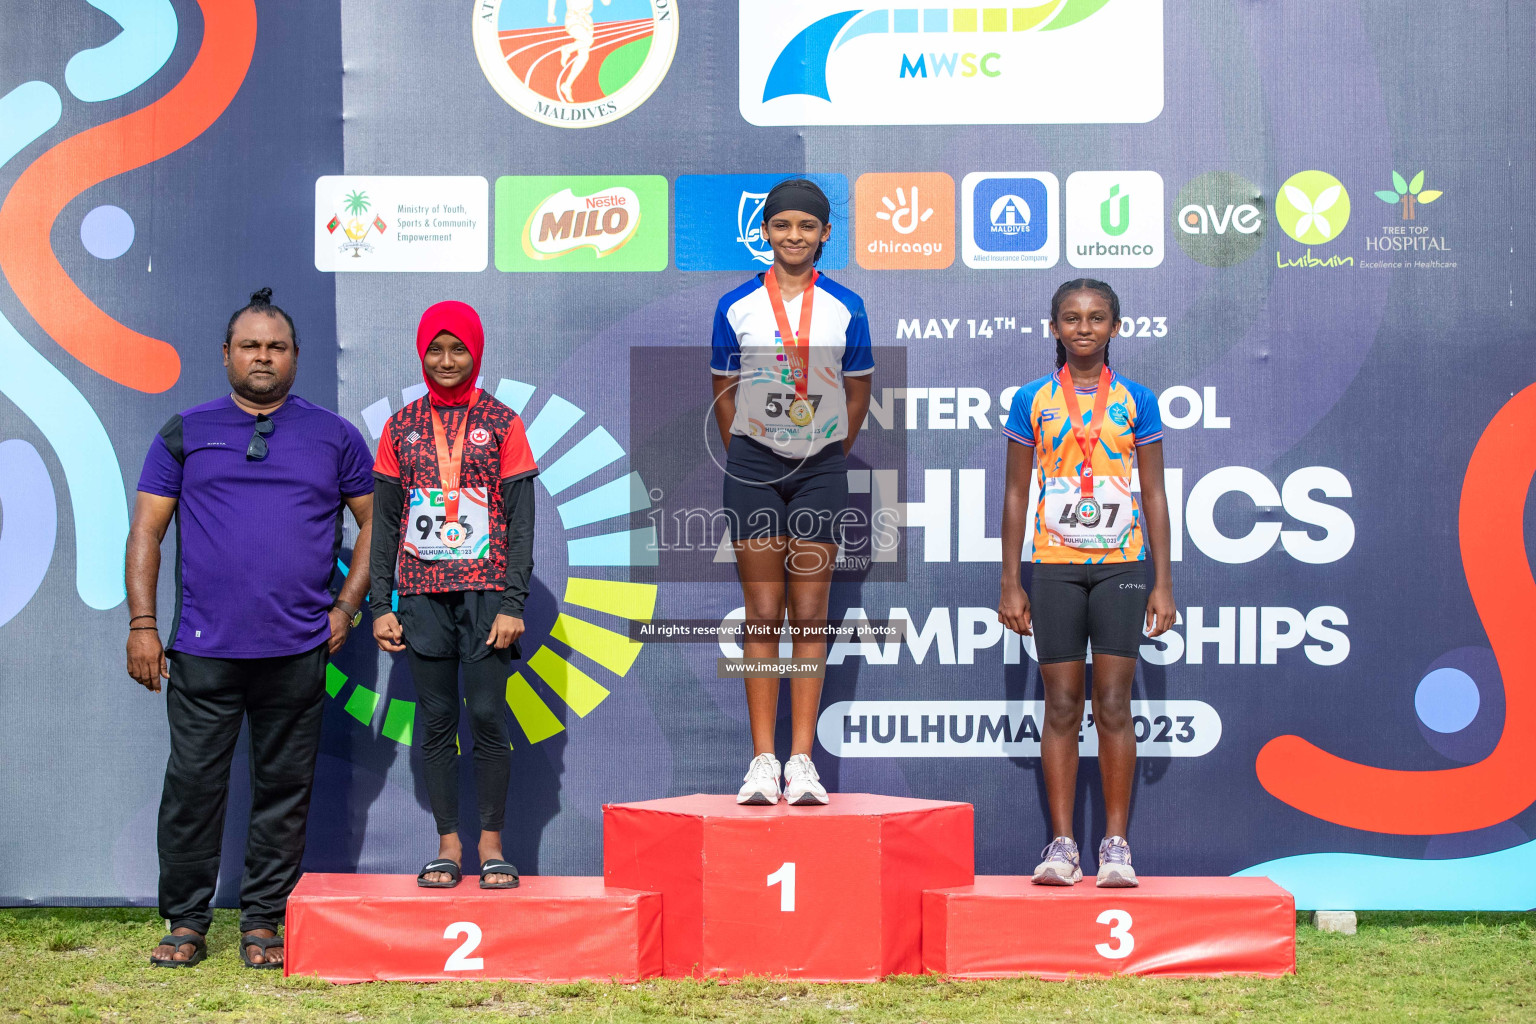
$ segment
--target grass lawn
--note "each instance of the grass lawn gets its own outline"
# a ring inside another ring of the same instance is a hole
[[[585,984],[537,986],[488,982],[388,983],[343,986],[245,969],[239,964],[233,911],[217,912],[208,959],[194,969],[150,969],[146,956],[163,929],[153,911],[122,909],[26,909],[0,911],[0,1019],[11,1021],[295,1021],[394,1022],[485,1021],[525,1018],[577,1021],[853,1022],[1111,1022],[1206,1020],[1499,1022],[1536,1021],[1536,914],[1454,913],[1364,913],[1356,937],[1318,933],[1305,923],[1298,927],[1298,975],[1281,979],[1036,981],[950,982],[930,977],[900,977],[874,985],[834,985],[752,980],[730,984],[659,980],[635,985]]]

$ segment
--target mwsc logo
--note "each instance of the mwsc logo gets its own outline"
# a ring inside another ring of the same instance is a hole
[[[1151,121],[1163,107],[1162,0],[1058,0],[1026,6],[998,7],[952,4],[907,8],[851,8],[837,0],[739,0],[739,106],[744,119],[756,125],[1109,123]],[[1081,74],[1081,51],[1114,54],[1114,59],[1096,64],[1092,75]]]
[[[579,128],[607,124],[636,109],[656,90],[670,68],[678,38],[678,0],[603,0],[600,14],[592,0],[473,0],[472,38],[480,67],[490,84],[510,106],[532,119],[551,126]],[[563,6],[563,22],[557,22],[557,11]]]

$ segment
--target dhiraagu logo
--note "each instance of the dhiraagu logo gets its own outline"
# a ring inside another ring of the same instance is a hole
[[[1149,122],[1163,107],[1163,0],[1051,0],[1025,6],[927,5],[920,7],[854,7],[839,0],[739,0],[739,106],[744,119],[756,125],[1118,123]],[[1084,76],[1081,62],[1084,51],[1112,55]]]
[[[625,451],[603,426],[578,427],[587,412],[556,394],[538,396],[535,385],[501,378],[494,395],[525,418],[529,447],[542,466],[537,482],[556,502],[565,542],[567,574],[562,591],[552,586],[560,605],[556,617],[543,636],[532,622],[521,642],[525,657],[506,680],[506,703],[527,743],[537,743],[559,734],[574,723],[567,710],[584,719],[610,696],[609,687],[629,674],[644,646],[628,638],[628,622],[652,620],[658,587],[619,579],[631,565],[655,565],[659,554],[654,524],[635,530],[627,526],[631,514],[651,507],[650,495],[638,473],[621,469]],[[333,664],[327,670],[326,689],[331,698],[343,701],[343,711],[373,732],[408,747],[413,741],[415,700],[352,681]],[[370,436],[378,439],[392,410],[388,396],[360,411]],[[402,403],[410,403],[426,392],[423,384],[402,389]]]

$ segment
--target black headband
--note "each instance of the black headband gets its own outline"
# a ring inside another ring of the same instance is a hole
[[[789,210],[808,213],[816,217],[824,224],[830,223],[830,204],[823,191],[812,182],[790,180],[776,185],[767,196],[763,211],[764,221],[784,211]]]

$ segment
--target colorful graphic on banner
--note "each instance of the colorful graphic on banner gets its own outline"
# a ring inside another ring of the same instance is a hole
[[[661,83],[671,65],[678,39],[678,0],[602,0],[600,9],[593,0],[472,0],[472,29],[476,57],[488,81],[506,102],[525,116],[547,125],[576,128],[604,125],[623,117],[643,104]]]
[[[739,0],[739,101],[741,116],[754,125],[995,124],[1145,122],[1157,117],[1163,109],[1163,0],[1062,0],[1023,7],[979,7],[969,4],[930,5],[920,8],[850,8],[833,0]],[[1084,50],[1114,55],[1085,76],[1079,63]]]

